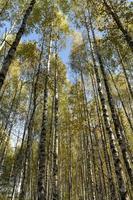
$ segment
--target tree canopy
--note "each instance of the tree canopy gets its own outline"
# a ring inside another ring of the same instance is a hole
[[[133,2],[129,0],[52,0],[0,0],[0,200],[133,200],[133,67]]]

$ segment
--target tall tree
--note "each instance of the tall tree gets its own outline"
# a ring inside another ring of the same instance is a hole
[[[16,47],[17,48],[22,36],[23,36],[24,33],[26,28],[26,24],[29,17],[31,13],[36,2],[35,0],[31,0],[30,4],[27,9],[23,17],[22,23],[16,35],[16,37],[9,50],[7,55],[4,60],[2,67],[0,71],[0,91],[1,89],[3,84],[7,73],[10,65],[12,61],[16,51]]]

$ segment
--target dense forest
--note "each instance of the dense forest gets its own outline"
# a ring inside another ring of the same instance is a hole
[[[128,0],[9,0],[0,0],[0,200],[133,200],[133,0]]]

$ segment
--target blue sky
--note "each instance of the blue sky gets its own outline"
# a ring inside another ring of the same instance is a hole
[[[62,48],[59,53],[59,55],[63,62],[66,66],[67,70],[67,78],[70,79],[71,79],[71,74],[69,66],[69,57],[72,45],[72,38],[68,36],[66,39],[66,44],[65,48]],[[26,36],[23,36],[22,40],[27,42],[33,40],[38,40],[38,35],[34,33],[30,34]]]
[[[71,48],[72,42],[72,38],[68,37],[66,41],[66,48],[62,49],[59,54],[64,64],[66,64],[68,74],[67,72],[67,75],[69,79],[70,77],[71,73],[70,75],[69,64],[69,56]],[[28,41],[27,42],[31,40],[38,40],[38,35],[35,33],[33,33],[22,37],[23,42],[24,41]],[[1,37],[5,31],[7,27],[7,30],[10,29],[10,23],[5,22],[5,26],[3,26],[0,30],[0,39]],[[73,25],[73,23],[72,25],[70,21],[70,25],[73,26],[70,28],[74,28]],[[129,2],[133,2],[132,0],[128,0]]]
[[[61,49],[59,53],[59,55],[63,62],[66,66],[67,70],[67,78],[71,79],[70,78],[70,74],[71,76],[70,72],[71,74],[69,67],[69,57],[72,44],[72,39],[71,37],[67,37],[66,42],[66,47]],[[22,37],[22,41],[28,42],[29,41],[34,41],[32,40],[38,41],[39,39],[38,35],[35,33],[31,33],[27,35],[25,35]],[[6,31],[10,30],[10,25],[9,23],[5,23],[5,24],[0,30],[0,38],[2,38],[2,36],[5,32],[6,29]]]

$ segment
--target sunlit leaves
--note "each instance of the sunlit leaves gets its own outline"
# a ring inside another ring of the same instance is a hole
[[[32,42],[27,42],[29,43],[21,43],[18,48],[17,51],[17,55],[21,57],[23,60],[31,61],[33,64],[36,60],[37,62],[37,60],[39,53],[37,48],[36,43]]]

